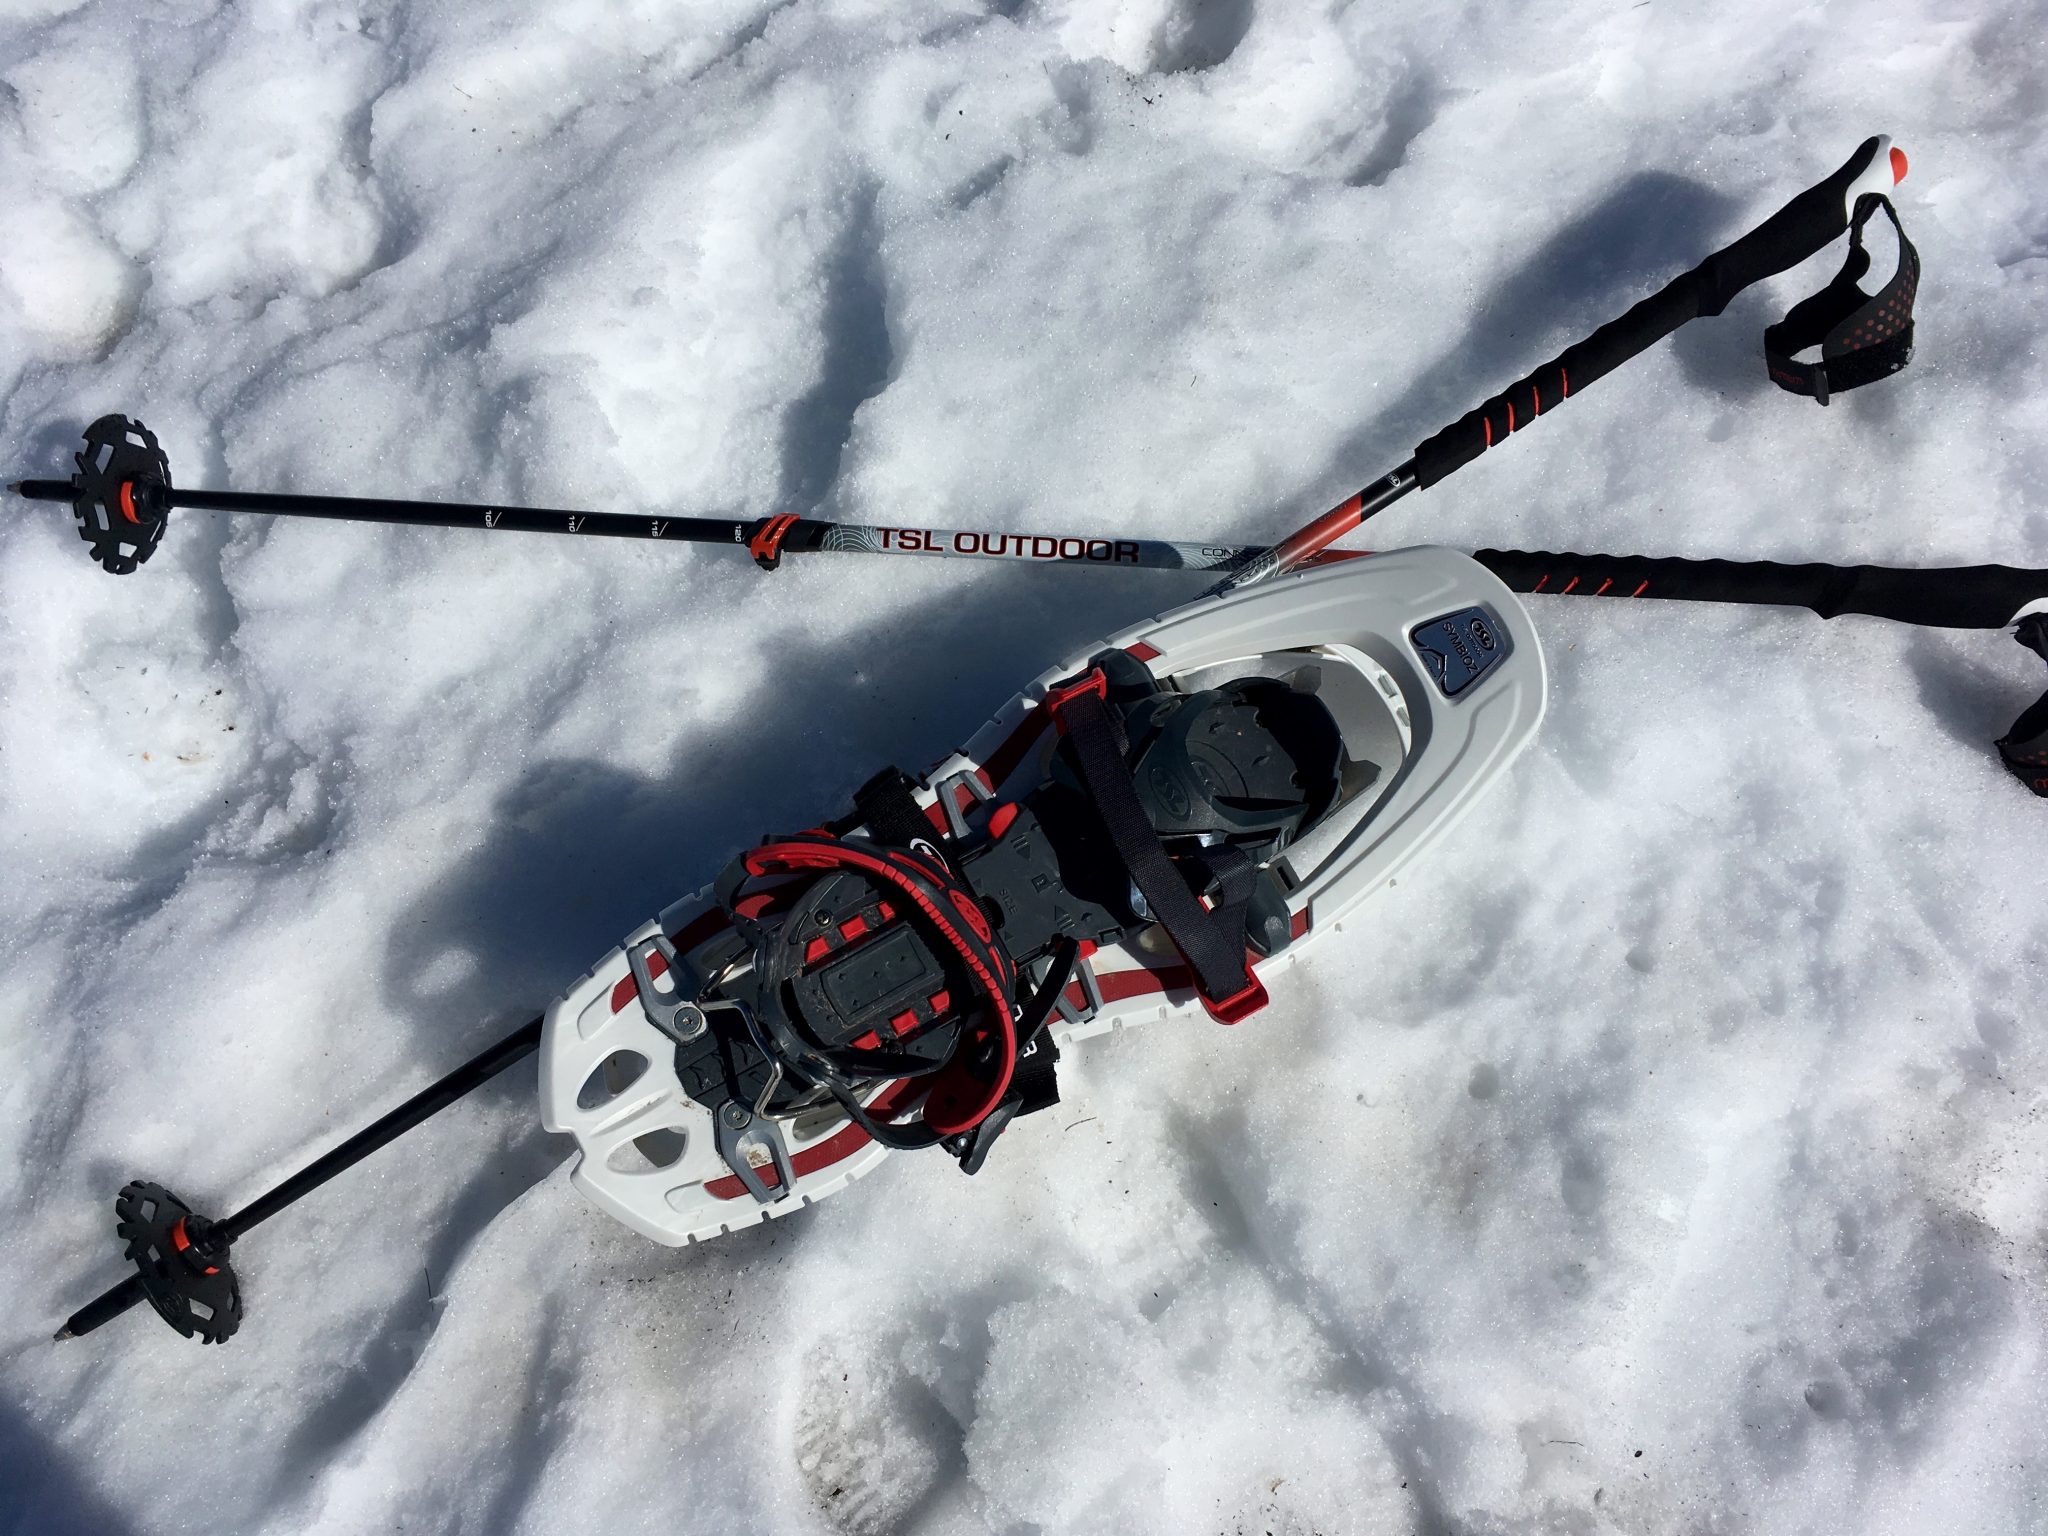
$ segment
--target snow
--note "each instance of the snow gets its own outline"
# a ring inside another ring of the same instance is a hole
[[[0,1284],[14,1324],[0,1359],[0,1527],[41,1533],[466,1531],[2021,1533],[2048,1527],[2048,1054],[2038,1026],[2048,926],[2038,895],[2048,824],[1987,748],[2045,679],[2009,639],[1785,613],[1533,601],[1555,687],[1543,738],[1454,837],[1234,1030],[1193,1023],[1091,1044],[1066,1064],[1060,1109],[1016,1126],[979,1177],[909,1157],[808,1214],[683,1253],[645,1243],[576,1198],[519,1070],[245,1241],[243,1334],[204,1352],[142,1315],[57,1347],[48,1331],[119,1272],[108,1202],[135,1175],[225,1211],[514,1025],[751,836],[828,814],[879,764],[934,758],[1051,657],[1199,590],[1192,578],[821,558],[764,578],[731,552],[180,515],[148,569],[116,582],[93,570],[61,509],[14,504],[0,523]],[[1278,0],[589,0],[471,6],[440,0],[0,0],[0,470],[57,475],[86,420],[126,409],[162,435],[181,483],[1241,540],[1274,536],[1402,459],[1415,442],[1889,131],[1913,157],[1901,204],[1927,267],[1914,369],[1822,411],[1769,387],[1758,333],[1837,258],[1764,285],[1373,528],[1377,543],[2047,565],[2048,4],[1569,0],[1533,7]]]

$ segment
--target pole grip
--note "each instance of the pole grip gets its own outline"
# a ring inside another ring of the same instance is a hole
[[[2048,571],[1993,564],[1940,568],[1900,568],[1871,565],[1852,566],[1482,549],[1474,557],[1516,591],[1530,594],[1644,598],[1805,607],[1826,618],[1855,613],[1929,628],[2000,629],[2011,626],[2029,604],[2048,600]]]
[[[1827,247],[1848,230],[1857,200],[1867,195],[1887,193],[1904,174],[1905,160],[1882,135],[1867,139],[1838,171],[1801,193],[1755,228],[1566,350],[1421,443],[1414,452],[1419,488],[1428,488],[1697,317],[1718,315],[1738,292],[1761,279],[1788,270]]]

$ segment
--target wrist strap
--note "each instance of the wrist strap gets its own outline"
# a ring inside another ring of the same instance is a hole
[[[2009,770],[2037,795],[2048,797],[2048,694],[2021,714],[2009,732],[1995,744]],[[2038,614],[2025,616],[2016,627],[2015,639],[2048,660],[2048,615]]]
[[[1765,330],[1764,345],[1768,375],[1782,388],[1827,404],[1832,395],[1884,378],[1906,366],[1912,355],[1913,307],[1920,276],[1920,261],[1889,199],[1874,193],[1859,198],[1850,228],[1850,245],[1842,268],[1826,288],[1795,305],[1781,321]],[[1864,226],[1881,206],[1897,234],[1899,257],[1895,275],[1874,297],[1859,286],[1870,267],[1870,257],[1864,245]],[[1818,362],[1797,362],[1794,355],[1817,345],[1822,351]]]

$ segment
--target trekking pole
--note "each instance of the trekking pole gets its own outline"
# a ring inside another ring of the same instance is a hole
[[[1825,290],[1803,301],[1764,334],[1767,372],[1782,387],[1827,402],[1831,394],[1872,382],[1904,367],[1912,350],[1911,311],[1919,274],[1918,258],[1886,196],[1907,172],[1906,156],[1883,135],[1868,138],[1838,171],[1795,197],[1766,221],[1419,444],[1406,462],[1232,571],[1212,591],[1229,591],[1295,567],[1411,491],[1428,488],[1586,390],[1590,385],[1695,319],[1720,314],[1736,294],[1815,255],[1848,230],[1853,240],[1844,268]],[[1870,262],[1862,244],[1863,225],[1881,207],[1898,231],[1899,269],[1874,297],[1857,287]],[[1824,353],[1819,364],[1798,363],[1795,354],[1818,344]]]
[[[165,452],[145,426],[110,415],[89,427],[73,481],[24,481],[13,488],[30,499],[71,500],[81,530],[103,567],[120,575],[136,569],[158,545],[171,506],[476,529],[640,538],[744,547],[764,569],[775,570],[784,555],[847,552],[1228,572],[1227,585],[1249,575],[1355,557],[1360,553],[1327,547],[1337,535],[1323,518],[1300,558],[1253,546],[1086,535],[1050,535],[837,523],[782,515],[752,522],[377,499],[173,490]],[[1826,618],[1855,613],[1934,628],[2009,628],[2048,603],[2048,571],[1993,564],[1926,569],[1488,550],[1475,555],[1514,590],[1537,595],[1616,596],[1807,607]],[[2048,720],[2022,730],[2031,713],[1997,745],[2008,766],[2037,793],[2048,793]],[[2043,620],[2021,628],[2017,638],[2048,656]],[[1338,509],[1357,524],[1367,503],[1362,493]]]
[[[2009,629],[2048,609],[2048,570],[1993,564],[1950,567],[1900,567],[1618,555],[1488,549],[1472,554],[1514,591],[1535,595],[1640,598],[1808,608],[1826,620],[1845,615],[1863,615],[1921,627],[1968,629]]]
[[[1834,281],[1765,333],[1766,359],[1774,381],[1820,399],[1895,372],[1910,356],[1918,257],[1901,231],[1899,270],[1875,297],[1856,286],[1870,262],[1862,246],[1862,226],[1880,207],[1898,223],[1885,195],[1906,172],[1905,156],[1880,135],[1867,140],[1844,165],[1751,231],[1419,445],[1406,462],[1270,548],[1082,535],[1023,534],[835,523],[784,513],[755,519],[516,507],[400,499],[178,489],[157,439],[138,422],[113,414],[92,423],[70,481],[26,479],[11,487],[24,498],[69,503],[96,560],[115,575],[134,571],[154,553],[173,509],[724,545],[744,548],[767,570],[786,553],[843,552],[955,556],[1226,572],[1218,591],[1248,584],[1299,565],[1410,491],[1429,487],[1698,316],[1718,314],[1744,287],[1800,263],[1849,230],[1854,234],[1848,260]],[[1819,363],[1797,363],[1795,353],[1817,345],[1823,352]]]
[[[24,499],[69,503],[94,559],[111,574],[131,574],[159,546],[173,508],[393,525],[717,545],[745,549],[765,570],[775,570],[785,554],[824,552],[963,557],[1182,570],[1213,570],[1258,552],[1236,546],[1092,535],[1053,535],[837,523],[782,513],[760,518],[663,515],[384,498],[182,489],[173,485],[167,456],[154,434],[138,420],[108,414],[88,426],[71,480],[27,479],[8,487]]]
[[[538,1017],[432,1084],[239,1211],[217,1222],[204,1217],[161,1185],[138,1180],[126,1184],[115,1201],[117,1235],[125,1241],[125,1254],[137,1271],[72,1314],[54,1337],[61,1341],[89,1333],[146,1299],[177,1332],[211,1344],[233,1336],[243,1315],[239,1283],[228,1257],[230,1243],[447,1107],[538,1049],[543,1020]]]
[[[838,523],[792,516],[746,521],[359,498],[171,490],[164,453],[146,427],[112,415],[90,427],[74,481],[23,481],[13,488],[31,499],[85,501],[89,539],[96,524],[89,509],[110,503],[117,513],[110,536],[128,546],[107,551],[130,569],[156,544],[169,506],[498,531],[524,531],[710,543],[748,548],[763,562],[817,552],[892,554],[1173,570],[1242,570],[1271,551],[1218,541],[1182,542],[1094,534],[1058,535]],[[1807,607],[1826,618],[1858,613],[1933,628],[2008,628],[2032,605],[2048,603],[2048,571],[1993,564],[1940,568],[1905,568],[1481,549],[1474,555],[1515,591],[1543,595],[1618,596]],[[1308,566],[1363,554],[1320,547],[1298,562]],[[136,507],[136,522],[129,523],[124,508]],[[124,472],[111,478],[100,462]]]
[[[1473,555],[1514,591],[1536,595],[1641,598],[1809,608],[1825,620],[1852,613],[1925,627],[1965,629],[2011,629],[2015,640],[2048,661],[2048,571],[1991,564],[1939,569],[1624,556],[1482,549]],[[2037,796],[2048,797],[2048,693],[2029,706],[1994,745],[2006,767]]]

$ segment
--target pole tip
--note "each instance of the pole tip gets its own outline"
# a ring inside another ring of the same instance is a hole
[[[68,1324],[56,1332],[53,1336],[53,1342],[63,1342],[76,1336]]]

